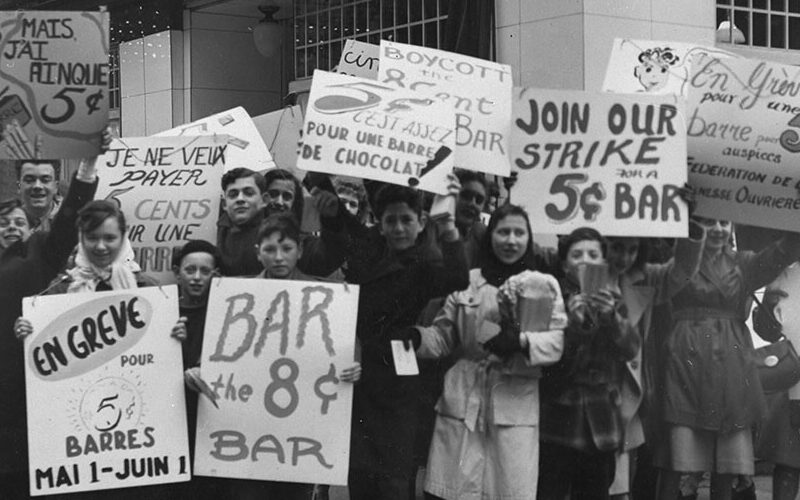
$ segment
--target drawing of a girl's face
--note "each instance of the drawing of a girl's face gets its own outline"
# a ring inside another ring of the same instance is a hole
[[[657,62],[650,59],[645,59],[635,68],[634,73],[645,90],[649,92],[659,90],[665,86],[669,77],[668,65],[662,65]]]

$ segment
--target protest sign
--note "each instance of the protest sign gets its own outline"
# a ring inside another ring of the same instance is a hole
[[[418,187],[423,190],[444,194],[447,186],[447,174],[452,171],[454,158],[452,152],[455,145],[453,108],[443,101],[421,96],[411,90],[394,88],[369,80],[315,70],[304,125],[303,141],[297,167],[305,170],[377,180],[395,184]]]
[[[30,491],[34,496],[188,481],[190,470],[181,350],[180,343],[168,334],[178,319],[178,291],[175,285],[117,291],[30,297],[23,300],[23,315],[32,322],[34,334],[25,339],[25,366],[30,477]]]
[[[713,58],[729,58],[738,56],[732,53],[713,47],[706,47],[689,43],[626,39],[617,38],[614,42],[602,89],[607,92],[624,93],[637,93],[666,94],[686,96],[688,92],[688,81],[693,61],[699,62]]]
[[[339,62],[334,71],[339,73],[357,77],[375,80],[378,76],[378,67],[380,47],[376,45],[351,39],[347,39],[345,43]]]
[[[800,231],[800,199],[797,195],[800,179],[796,166],[800,151],[800,96],[800,71],[797,67],[741,58],[737,59],[710,59],[694,66],[689,88],[686,123],[689,154],[689,181],[697,193],[697,214],[767,228]]]
[[[109,151],[97,160],[99,183],[96,199],[111,199],[119,204],[126,217],[128,227],[127,234],[133,247],[136,261],[143,270],[164,284],[174,282],[171,261],[173,251],[189,239],[216,240],[216,224],[219,213],[222,174],[232,147],[225,135],[214,136],[127,138],[114,140]]]
[[[196,439],[195,474],[200,475],[307,483],[346,485],[348,473],[352,385],[339,380],[337,374],[353,364],[359,288],[353,285],[266,279],[216,278],[211,285],[201,362],[203,376],[217,396],[218,409],[205,397],[200,399]]]
[[[243,167],[260,172],[276,167],[272,156],[254,123],[250,116],[243,107],[238,107],[203,118],[184,125],[155,134],[155,137],[212,135],[219,134],[228,134],[228,150],[225,171],[239,167]]]
[[[511,193],[512,201],[527,207],[535,233],[565,234],[581,226],[592,226],[606,236],[687,236],[688,208],[679,195],[679,189],[686,181],[686,142],[683,104],[673,96],[625,95],[525,88],[515,90],[515,119],[513,124],[511,157],[519,178]]]
[[[298,151],[303,123],[303,113],[300,106],[295,105],[255,117],[252,119],[255,126],[269,150],[276,167],[291,171],[298,179],[302,179],[306,173],[298,170],[296,166]]]
[[[3,136],[0,146],[0,158],[31,158],[37,138],[41,139],[40,158],[78,158],[94,156],[99,152],[102,131],[108,121],[109,49],[109,16],[107,12],[9,11],[0,13],[0,126]]]
[[[511,112],[512,74],[509,66],[450,52],[381,40],[378,83],[396,88],[411,90],[447,103],[455,112],[456,144],[454,166],[503,176],[509,175],[509,141]]]

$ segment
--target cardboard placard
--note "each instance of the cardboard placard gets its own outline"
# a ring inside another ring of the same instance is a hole
[[[378,71],[380,47],[376,45],[351,39],[347,39],[345,43],[339,62],[334,71],[339,73],[357,77],[375,80],[378,76]]]
[[[218,409],[205,398],[200,398],[194,470],[196,475],[341,485],[347,484],[349,460],[352,385],[339,381],[337,374],[353,364],[359,288],[353,285],[253,278],[215,278],[211,286],[201,362],[202,375],[217,395]]]
[[[0,11],[0,132],[4,135],[0,145],[0,158],[31,158],[37,138],[41,139],[40,158],[79,158],[95,156],[99,151],[102,130],[108,122],[109,74],[109,12],[49,11]],[[13,132],[5,128],[13,122],[19,125]]]
[[[511,201],[528,208],[534,233],[566,234],[579,227],[590,226],[609,236],[648,236],[685,237],[688,233],[688,208],[679,195],[679,189],[686,181],[686,141],[683,104],[672,96],[624,95],[526,88],[515,90],[515,116],[512,141],[512,160],[519,179],[511,192]]]
[[[227,134],[230,147],[227,154],[227,160],[225,171],[239,167],[243,167],[260,172],[276,167],[275,163],[269,150],[252,119],[245,109],[241,106],[222,112],[155,134],[155,137],[180,136],[191,136]]]
[[[212,136],[127,138],[114,140],[109,151],[98,159],[97,167],[99,182],[96,199],[110,199],[117,202],[126,216],[128,227],[127,233],[142,271],[158,279],[160,283],[171,283],[175,281],[171,261],[173,251],[188,239],[204,239],[211,242],[216,242],[216,223],[219,216],[221,178],[232,147],[225,135]]]
[[[270,151],[276,167],[291,171],[298,179],[302,179],[306,173],[297,169],[297,159],[303,124],[303,113],[300,106],[294,105],[269,113],[253,117],[253,123]]]
[[[735,54],[713,47],[708,47],[682,42],[674,42],[617,38],[614,42],[603,85],[603,91],[618,93],[646,93],[666,95],[667,94],[685,96],[689,93],[687,81],[691,75],[692,61],[701,62],[710,58],[726,58],[739,57]]]
[[[298,160],[298,167],[304,170],[371,179],[407,186],[442,194],[446,193],[448,173],[452,170],[454,159],[452,151],[455,146],[454,119],[452,108],[443,101],[423,96],[408,90],[398,89],[369,80],[316,70],[314,76],[304,123],[303,142]]]
[[[694,66],[687,102],[686,124],[689,153],[689,181],[697,193],[697,211],[698,215],[768,228],[800,231],[800,199],[797,195],[800,178],[796,168],[800,153],[800,71],[798,67],[740,58],[736,59],[710,59]]]
[[[512,77],[510,66],[445,51],[382,40],[380,48],[379,76],[378,81],[382,84],[402,89],[409,89],[444,102],[451,106],[456,116],[456,138],[455,163],[457,167],[504,176],[510,173],[509,159]]]
[[[181,349],[180,343],[168,335],[178,319],[178,290],[174,285],[118,291],[30,297],[23,300],[23,314],[33,325],[34,334],[25,339],[25,366],[30,476],[30,492],[34,496],[188,481],[190,470]]]

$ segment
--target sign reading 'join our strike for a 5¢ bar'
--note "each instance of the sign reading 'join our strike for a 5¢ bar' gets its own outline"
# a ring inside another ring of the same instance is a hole
[[[513,169],[518,172],[519,179],[512,191],[512,201],[526,207],[530,213],[534,231],[555,234],[565,234],[581,226],[592,226],[605,235],[683,237],[688,233],[688,208],[680,196],[680,189],[686,181],[686,139],[682,105],[673,96],[624,95],[525,88],[516,90],[512,142]]]

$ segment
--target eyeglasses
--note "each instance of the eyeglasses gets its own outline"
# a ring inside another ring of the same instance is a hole
[[[271,189],[267,190],[268,196],[272,199],[277,199],[281,198],[286,202],[292,202],[294,198],[294,194],[288,191],[283,191],[275,189]]]
[[[459,198],[467,202],[474,202],[479,205],[483,205],[486,199],[485,195],[474,191],[468,190],[463,190],[459,192]]]

